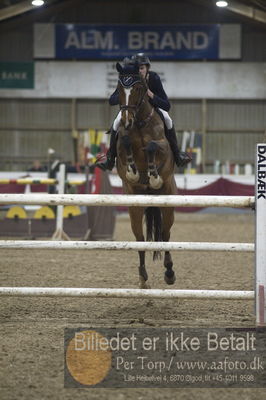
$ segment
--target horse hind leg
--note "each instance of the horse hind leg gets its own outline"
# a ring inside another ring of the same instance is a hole
[[[164,277],[165,282],[169,285],[171,285],[175,283],[176,279],[175,273],[173,269],[172,270],[173,264],[171,255],[172,254],[168,251],[165,252],[164,261],[164,266],[166,269]]]
[[[139,251],[139,258],[140,262],[139,269],[139,288],[142,289],[150,289],[150,285],[148,283],[148,276],[145,265],[145,251]]]
[[[147,151],[148,159],[148,169],[149,185],[154,189],[159,189],[163,186],[163,181],[158,172],[155,163],[155,156],[156,152],[159,148],[158,144],[156,142],[152,141],[146,146],[145,150]]]
[[[136,241],[144,241],[143,229],[142,220],[143,220],[144,208],[138,207],[129,207],[129,212],[131,223],[131,225],[132,231],[136,239]],[[139,256],[139,288],[142,289],[148,289],[151,287],[148,283],[148,275],[146,270],[145,261],[145,251],[140,251],[138,252]]]
[[[131,144],[131,141],[128,135],[124,135],[121,139],[124,147],[126,151],[126,160],[127,168],[126,177],[127,179],[130,183],[134,183],[138,182],[140,177],[134,161],[133,156]]]
[[[164,242],[168,242],[170,238],[170,230],[173,224],[174,220],[174,209],[172,208],[164,208],[166,209],[162,209],[163,223],[163,227],[162,238]],[[171,254],[169,251],[165,251],[164,260],[164,266],[166,269],[164,277],[165,282],[169,285],[171,285],[175,283],[176,279],[175,273],[173,269],[173,263],[172,259]]]

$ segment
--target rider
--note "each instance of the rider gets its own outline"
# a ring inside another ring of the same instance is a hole
[[[161,80],[158,74],[150,70],[150,66],[151,64],[149,58],[143,53],[138,53],[130,58],[125,57],[123,61],[124,66],[131,64],[137,64],[139,68],[139,73],[147,82],[148,88],[147,93],[151,105],[155,107],[163,119],[166,127],[165,132],[166,137],[169,143],[174,156],[175,162],[177,166],[183,166],[190,162],[191,160],[190,156],[186,153],[180,151],[178,147],[175,131],[172,120],[169,115],[168,112],[170,108],[170,104],[167,96],[163,88]],[[115,159],[117,155],[116,150],[116,135],[121,119],[121,110],[115,119],[111,129],[111,130],[106,133],[111,133],[110,147],[106,155],[107,158],[105,162],[95,164],[103,170],[112,170],[115,164]],[[116,89],[109,99],[109,105],[119,105],[119,100],[118,89]]]

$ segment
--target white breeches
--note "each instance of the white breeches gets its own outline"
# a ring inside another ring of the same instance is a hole
[[[171,118],[167,112],[165,110],[159,109],[162,114],[164,118],[164,119],[167,129],[171,129],[173,127],[173,123]],[[116,132],[117,131],[120,123],[121,117],[121,112],[120,110],[116,117],[113,123],[113,128]]]
[[[119,123],[120,125],[121,116],[121,112],[120,110],[116,117],[113,123],[113,130],[117,131],[118,129]]]
[[[171,129],[173,127],[173,123],[172,120],[167,111],[163,110],[159,108],[159,109],[162,114],[164,118],[164,119],[167,129]]]

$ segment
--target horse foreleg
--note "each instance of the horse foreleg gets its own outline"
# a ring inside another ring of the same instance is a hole
[[[132,231],[136,239],[136,241],[144,241],[143,228],[142,219],[143,221],[144,208],[138,207],[129,207],[129,212],[131,223],[131,225]],[[139,287],[142,289],[149,289],[150,287],[147,282],[148,280],[148,276],[145,265],[145,251],[140,251],[138,252],[139,256]]]
[[[163,241],[168,242],[170,238],[170,230],[173,224],[174,220],[174,209],[172,208],[163,208],[162,210],[163,224],[162,237]],[[165,251],[164,260],[164,266],[166,269],[164,277],[165,282],[169,285],[174,284],[175,280],[176,280],[175,273],[172,268],[173,267],[173,263],[172,259],[171,254],[169,251]]]
[[[126,151],[126,162],[127,168],[126,177],[129,182],[134,183],[138,182],[139,180],[139,173],[136,167],[133,157],[131,142],[129,135],[125,135],[121,137],[121,140]]]
[[[158,172],[156,167],[155,160],[155,156],[156,152],[159,148],[158,144],[155,142],[151,141],[146,147],[146,149],[148,157],[148,172],[149,182],[150,186],[154,189],[160,189],[163,183],[163,181]]]

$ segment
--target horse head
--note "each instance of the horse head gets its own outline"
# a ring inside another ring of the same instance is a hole
[[[133,127],[137,115],[143,103],[145,96],[147,92],[147,84],[145,80],[141,76],[139,73],[139,68],[137,64],[128,64],[123,66],[117,62],[116,68],[119,73],[118,87],[120,108],[122,113],[121,120],[123,125],[127,130]]]

